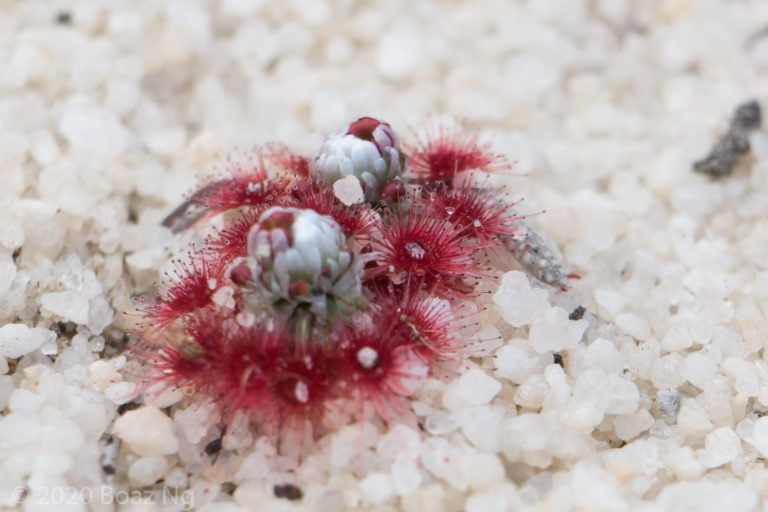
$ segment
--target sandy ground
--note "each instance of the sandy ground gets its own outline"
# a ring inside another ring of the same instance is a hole
[[[768,368],[763,349],[768,331],[768,136],[759,130],[747,134],[751,147],[730,175],[714,180],[691,169],[727,130],[735,108],[748,100],[768,101],[768,7],[764,1],[677,0],[427,1],[118,1],[0,1],[0,506],[12,510],[320,510],[492,511],[515,510],[764,510],[768,501]],[[211,412],[169,392],[145,408],[119,407],[134,390],[139,368],[125,350],[134,296],[149,293],[179,240],[159,223],[203,178],[218,173],[225,155],[277,140],[311,157],[326,136],[363,114],[387,120],[405,139],[436,115],[457,116],[515,161],[514,176],[494,176],[533,216],[529,224],[562,254],[565,267],[583,277],[566,294],[513,271],[482,318],[484,336],[502,335],[493,357],[474,361],[463,375],[432,379],[411,405],[424,431],[367,422],[326,434],[299,467],[276,455],[269,442],[243,427],[229,431],[218,454],[204,451],[222,432]]]

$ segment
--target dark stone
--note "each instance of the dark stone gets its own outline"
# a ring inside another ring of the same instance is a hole
[[[207,455],[213,455],[219,452],[222,448],[222,438],[220,437],[211,441],[206,445],[204,450]]]
[[[692,164],[694,171],[709,175],[712,179],[730,175],[737,163],[740,155],[747,153],[750,149],[749,134],[754,131],[760,129],[761,123],[761,111],[759,103],[755,100],[751,100],[737,107],[732,118],[728,131],[719,138],[710,152],[706,157]]]
[[[573,320],[573,321],[582,319],[586,311],[584,307],[582,306],[577,306],[569,315],[569,320]]]
[[[118,414],[121,415],[129,411],[139,408],[142,405],[134,401],[131,402],[129,402],[121,404],[117,409]]]
[[[293,484],[287,483],[285,484],[278,484],[274,485],[273,490],[274,495],[279,498],[284,498],[291,501],[299,500],[303,498],[303,493],[301,489]]]

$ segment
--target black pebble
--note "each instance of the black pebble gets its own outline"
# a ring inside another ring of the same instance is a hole
[[[708,175],[714,179],[730,175],[737,163],[740,156],[750,151],[749,133],[760,129],[762,117],[760,106],[756,100],[751,100],[738,106],[732,118],[728,129],[716,142],[709,154],[704,158],[693,163],[693,170]]]
[[[578,320],[582,319],[583,316],[586,311],[584,307],[582,306],[577,306],[569,315],[569,320]]]
[[[206,446],[204,450],[207,455],[212,455],[218,453],[222,448],[222,438],[220,437],[209,442]]]
[[[118,414],[121,415],[127,412],[138,408],[142,405],[136,402],[126,402],[128,403],[121,404],[117,409]]]
[[[295,485],[288,483],[284,484],[274,485],[273,490],[274,495],[279,498],[284,498],[293,501],[302,499],[303,493],[301,489]]]
[[[70,24],[72,20],[71,14],[69,12],[63,11],[57,14],[56,18],[56,22],[60,24]]]
[[[555,353],[554,355],[553,353],[553,361],[554,363],[559,365],[564,368],[564,364],[563,357],[559,354]]]

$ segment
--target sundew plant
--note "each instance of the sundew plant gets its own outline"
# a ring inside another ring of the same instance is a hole
[[[390,124],[366,116],[351,123],[344,132],[326,139],[315,158],[303,158],[285,148],[272,146],[256,152],[244,163],[230,165],[225,176],[201,187],[165,221],[176,232],[196,230],[204,241],[192,245],[157,286],[155,300],[141,302],[140,342],[134,350],[152,367],[145,378],[145,387],[178,387],[195,400],[217,403],[224,425],[243,415],[279,446],[292,438],[297,445],[328,427],[333,411],[344,410],[361,419],[371,412],[386,422],[409,416],[406,402],[427,376],[473,352],[467,333],[473,322],[471,303],[479,301],[481,281],[493,278],[499,254],[509,254],[535,278],[564,289],[569,278],[540,239],[527,228],[504,193],[489,185],[488,174],[509,170],[510,162],[473,136],[465,136],[458,125],[441,125],[420,135],[404,147]]]

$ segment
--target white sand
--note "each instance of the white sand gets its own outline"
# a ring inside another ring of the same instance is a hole
[[[752,151],[731,177],[714,182],[691,171],[691,163],[707,154],[737,105],[753,97],[768,107],[768,36],[746,45],[748,37],[768,24],[768,3],[762,0],[601,0],[469,1],[181,0],[125,2],[27,0],[0,4],[0,412],[0,506],[35,511],[127,510],[282,511],[404,510],[409,512],[530,510],[749,511],[768,510],[768,417],[768,364],[762,353],[768,334],[768,138],[763,131],[752,136]],[[484,341],[500,331],[504,341],[492,357],[462,375],[430,380],[412,408],[426,432],[399,426],[387,432],[372,422],[349,426],[323,437],[298,469],[240,422],[230,427],[215,458],[203,449],[222,434],[209,407],[189,407],[170,391],[147,407],[117,415],[117,405],[130,400],[138,370],[132,357],[121,356],[133,297],[149,291],[177,241],[159,222],[228,152],[275,140],[311,156],[325,136],[363,114],[384,118],[405,138],[435,114],[463,117],[471,129],[493,134],[495,147],[515,160],[518,176],[496,177],[528,212],[547,211],[528,220],[564,256],[565,266],[583,277],[568,294],[540,286],[518,273],[506,275],[494,306],[482,314]],[[273,485],[289,483],[301,488],[302,500],[277,497]],[[582,321],[567,319],[577,305],[587,309]],[[557,352],[565,367],[552,363]]]

